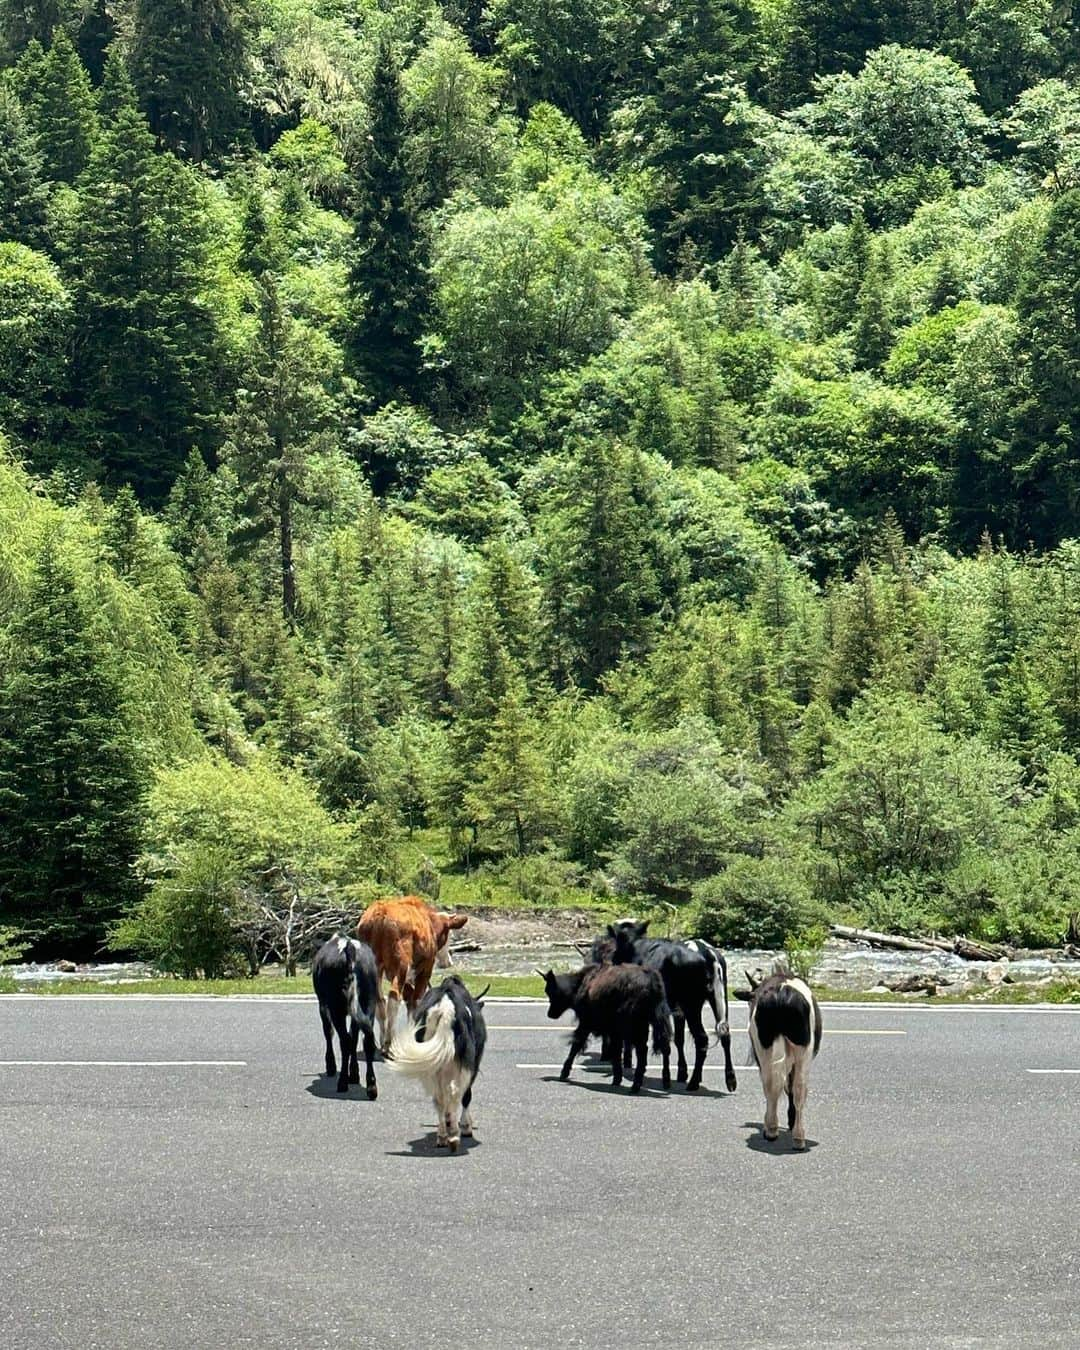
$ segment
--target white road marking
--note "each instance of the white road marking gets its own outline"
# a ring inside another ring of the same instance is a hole
[[[157,1068],[188,1067],[247,1067],[247,1061],[217,1060],[159,1060],[155,1061],[143,1060],[134,1061],[126,1060],[0,1060],[0,1067],[23,1067],[36,1066],[59,1067],[134,1067]]]
[[[1050,1075],[1076,1075],[1080,1074],[1080,1068],[1028,1068],[1026,1071],[1031,1074]]]
[[[906,1036],[908,1031],[901,1029],[870,1029],[826,1028],[822,1036]],[[550,1026],[526,1025],[488,1025],[487,1031],[546,1031],[567,1033],[572,1029],[570,1024],[554,1024]],[[730,1027],[732,1032],[746,1033],[747,1027]]]

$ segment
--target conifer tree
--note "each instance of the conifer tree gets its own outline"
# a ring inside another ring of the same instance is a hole
[[[649,10],[640,39],[652,58],[643,68],[640,92],[617,114],[622,142],[634,148],[634,161],[664,182],[663,200],[651,212],[659,236],[662,266],[675,271],[687,244],[693,244],[707,260],[717,258],[734,243],[741,228],[757,209],[757,184],[749,167],[749,132],[736,110],[746,97],[742,82],[753,68],[756,54],[754,10],[742,0],[678,0],[674,5]]]
[[[1017,473],[1029,533],[1037,544],[1051,544],[1072,528],[1076,506],[1080,499],[1080,328],[1076,313],[1076,297],[1080,289],[1080,188],[1059,195],[1051,211],[1041,248],[1034,254],[1022,281],[1017,303],[1024,397],[1016,413],[1015,449]]]
[[[166,146],[196,163],[228,147],[239,123],[239,90],[246,76],[248,57],[246,29],[248,20],[243,0],[134,0],[131,66],[140,102],[159,145]]]
[[[129,730],[121,692],[104,637],[78,591],[75,574],[52,536],[41,547],[23,611],[15,623],[11,656],[0,680],[0,897],[7,917],[53,950],[62,942],[67,950],[91,954],[133,890],[132,863],[137,849],[144,776]]]
[[[40,250],[46,243],[46,207],[48,195],[44,184],[42,159],[18,102],[5,89],[0,89],[0,239],[15,241]]]
[[[481,824],[501,825],[512,833],[515,854],[521,858],[543,822],[548,791],[547,768],[541,749],[539,727],[527,709],[524,683],[519,677],[511,680],[495,712],[484,749],[475,767],[475,776],[465,798],[465,810]]]
[[[419,232],[411,204],[405,150],[405,132],[399,64],[390,43],[384,38],[378,48],[368,100],[370,120],[368,142],[357,175],[352,261],[348,280],[354,320],[349,347],[353,370],[377,401],[386,403],[397,391],[415,391],[420,373],[419,341],[425,307],[425,293]]]
[[[110,54],[104,87],[112,110],[81,183],[75,253],[80,331],[77,347],[76,384],[84,409],[83,436],[102,457],[114,482],[131,481],[141,498],[162,501],[193,444],[208,443],[208,416],[212,407],[216,336],[210,315],[200,299],[206,235],[198,185],[190,171],[170,156],[158,156],[118,56]]]
[[[74,16],[76,7],[70,0],[0,0],[0,60],[5,64],[19,57],[30,43],[37,43],[43,48],[49,45],[54,31],[61,25],[69,23]]]
[[[874,369],[881,365],[887,356],[893,341],[893,330],[888,308],[886,261],[878,248],[873,253],[865,271],[857,298],[852,343],[857,362],[863,369]]]
[[[46,177],[59,182],[73,183],[87,166],[96,134],[96,114],[94,97],[89,78],[67,33],[61,29],[56,33],[50,48],[35,71],[27,105],[29,117],[42,155]]]

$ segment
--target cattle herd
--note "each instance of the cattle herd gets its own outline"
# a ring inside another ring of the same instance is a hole
[[[318,950],[311,970],[326,1046],[325,1069],[342,1093],[359,1080],[358,1048],[364,1048],[366,1093],[373,1101],[378,1095],[374,1066],[376,1028],[380,1034],[382,1056],[391,1070],[419,1081],[433,1099],[438,1114],[437,1143],[454,1151],[473,1132],[472,1089],[487,1042],[482,996],[474,997],[454,973],[433,989],[430,983],[435,965],[450,966],[449,935],[467,922],[466,916],[445,914],[412,896],[375,902],[364,913],[352,938],[335,935]],[[676,1075],[688,1092],[700,1089],[709,1041],[702,1017],[708,1005],[723,1054],[727,1090],[736,1090],[728,1016],[728,977],[724,955],[700,938],[686,942],[647,937],[647,923],[623,919],[594,940],[586,965],[569,973],[542,972],[551,1019],[573,1011],[576,1023],[560,1076],[565,1082],[591,1037],[598,1037],[616,1088],[632,1070],[630,1093],[641,1092],[649,1043],[661,1059],[663,1088],[671,1086],[670,1057],[673,1043],[677,1054]],[[751,981],[748,1034],[766,1098],[763,1134],[769,1141],[778,1138],[780,1096],[788,1094],[788,1124],[794,1149],[806,1147],[805,1107],[809,1067],[821,1044],[821,1012],[808,986],[783,968],[759,982]],[[694,1045],[694,1069],[689,1068],[683,1047],[687,1028]],[[407,1010],[407,1028],[397,1027],[400,1004]],[[334,1053],[335,1031],[340,1051],[340,1071]]]

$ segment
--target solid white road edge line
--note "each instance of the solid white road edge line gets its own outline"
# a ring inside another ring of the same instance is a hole
[[[1080,1068],[1028,1068],[1026,1072],[1039,1075],[1076,1075],[1080,1074]]]

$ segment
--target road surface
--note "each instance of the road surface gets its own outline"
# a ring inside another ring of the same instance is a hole
[[[599,1067],[580,1060],[570,1084],[556,1082],[567,1034],[534,1003],[489,1003],[489,1051],[474,1097],[478,1139],[457,1157],[434,1149],[432,1108],[416,1087],[379,1066],[380,1100],[370,1104],[357,1087],[343,1100],[319,1074],[324,1050],[312,1002],[56,997],[0,1000],[0,1346],[104,1350],[187,1347],[530,1347],[1077,1347],[1080,1343],[1080,1011],[827,1006],[825,1044],[810,1076],[808,1153],[761,1142],[762,1091],[746,1059],[745,1006],[734,1013],[738,1093],[725,1095],[719,1051],[711,1051],[702,1094],[662,1093],[653,1074],[642,1097],[612,1092]]]

